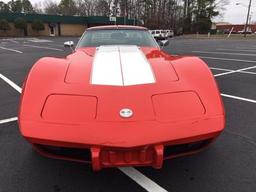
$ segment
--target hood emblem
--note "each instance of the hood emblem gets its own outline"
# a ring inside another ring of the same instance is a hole
[[[123,108],[125,109],[120,110],[120,116],[123,118],[128,118],[132,117],[133,113],[133,111],[132,110],[128,108]]]

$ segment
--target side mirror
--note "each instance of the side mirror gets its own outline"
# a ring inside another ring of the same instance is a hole
[[[161,48],[165,47],[165,46],[169,45],[169,40],[162,40],[158,41],[158,42]]]
[[[68,41],[64,42],[64,47],[67,47],[72,48],[74,46],[74,42],[72,41]]]

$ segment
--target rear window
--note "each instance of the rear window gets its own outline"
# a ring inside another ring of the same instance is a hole
[[[77,48],[84,47],[97,47],[107,45],[134,45],[148,47],[158,47],[157,43],[156,42],[152,36],[149,31],[145,30],[124,29],[123,29],[104,29],[100,30],[88,30],[83,36],[79,42],[77,46]]]

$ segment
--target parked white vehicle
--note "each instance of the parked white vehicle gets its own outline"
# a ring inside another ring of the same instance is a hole
[[[164,30],[151,30],[151,33],[153,37],[157,40],[160,40],[168,38],[167,37],[166,31]]]
[[[173,37],[174,35],[174,31],[172,30],[165,30],[167,38],[168,37]]]

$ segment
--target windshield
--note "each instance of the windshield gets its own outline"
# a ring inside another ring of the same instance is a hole
[[[142,47],[158,47],[157,43],[156,42],[148,31],[144,30],[119,29],[108,29],[104,30],[92,30],[86,31],[84,35],[82,37],[77,46],[77,48],[86,47],[96,47],[104,45],[136,45]]]

